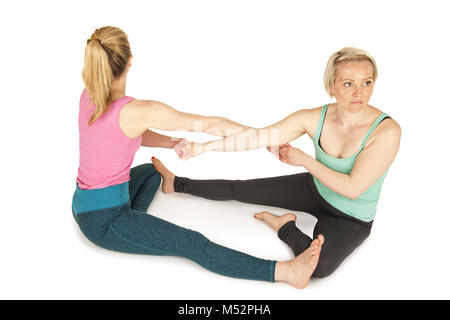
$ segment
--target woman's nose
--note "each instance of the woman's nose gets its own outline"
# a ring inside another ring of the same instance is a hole
[[[352,95],[355,97],[357,97],[361,95],[361,88],[358,86],[354,86],[354,89]]]

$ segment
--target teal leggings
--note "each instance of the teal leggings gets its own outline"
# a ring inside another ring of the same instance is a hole
[[[73,200],[73,215],[83,234],[93,243],[103,248],[121,252],[138,254],[179,256],[192,260],[210,271],[230,277],[274,282],[275,261],[260,259],[225,247],[212,242],[200,233],[192,230],[181,227],[146,213],[149,206],[161,182],[161,177],[151,164],[144,164],[131,169],[129,183],[103,189],[87,190],[76,189]],[[108,207],[108,204],[123,198],[123,188],[128,185],[129,198],[126,203]]]

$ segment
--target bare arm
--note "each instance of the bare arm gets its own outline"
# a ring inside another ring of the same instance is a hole
[[[147,147],[173,148],[175,147],[175,145],[182,139],[173,137],[160,134],[155,132],[151,130],[146,130],[142,135],[142,141],[141,145]]]
[[[353,167],[352,171],[349,176],[350,182],[350,198],[357,198],[385,172],[386,172],[394,160],[398,152],[400,146],[401,132],[401,128],[396,122],[392,120],[392,125],[386,127],[372,144],[362,151],[358,156]]]
[[[151,128],[172,131],[181,131],[202,132],[224,137],[235,134],[250,127],[248,127],[232,121],[223,117],[205,116],[187,113],[179,111],[161,102],[148,100],[140,100],[138,108],[139,112],[137,118],[142,128]]]
[[[248,128],[234,135],[225,137],[225,138],[205,143],[201,145],[201,152],[210,151],[220,151],[231,152],[257,149],[269,146],[280,145],[290,142],[301,136],[307,132],[307,125],[312,113],[310,109],[304,109],[293,113],[276,123],[266,127],[257,129],[253,128]],[[194,155],[198,154],[195,150]]]

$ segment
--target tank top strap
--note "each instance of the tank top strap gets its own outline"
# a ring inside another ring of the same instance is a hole
[[[363,150],[364,146],[367,141],[367,140],[372,133],[381,121],[385,119],[387,117],[389,117],[389,115],[383,112],[383,113],[379,115],[379,116],[374,122],[372,126],[364,138],[360,147],[360,149],[359,151]]]
[[[117,114],[116,118],[118,118],[118,115],[123,107],[127,104],[132,100],[135,98],[129,96],[125,96],[121,98],[112,102],[109,107],[115,114]]]
[[[327,104],[323,106],[320,117],[318,125],[313,139],[314,143],[318,144],[321,134],[325,117],[328,105],[329,104]]]

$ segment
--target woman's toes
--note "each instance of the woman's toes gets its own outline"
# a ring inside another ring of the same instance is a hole
[[[264,212],[255,213],[254,216],[256,218],[262,220],[264,220],[264,218],[267,213],[268,212],[262,211]]]

